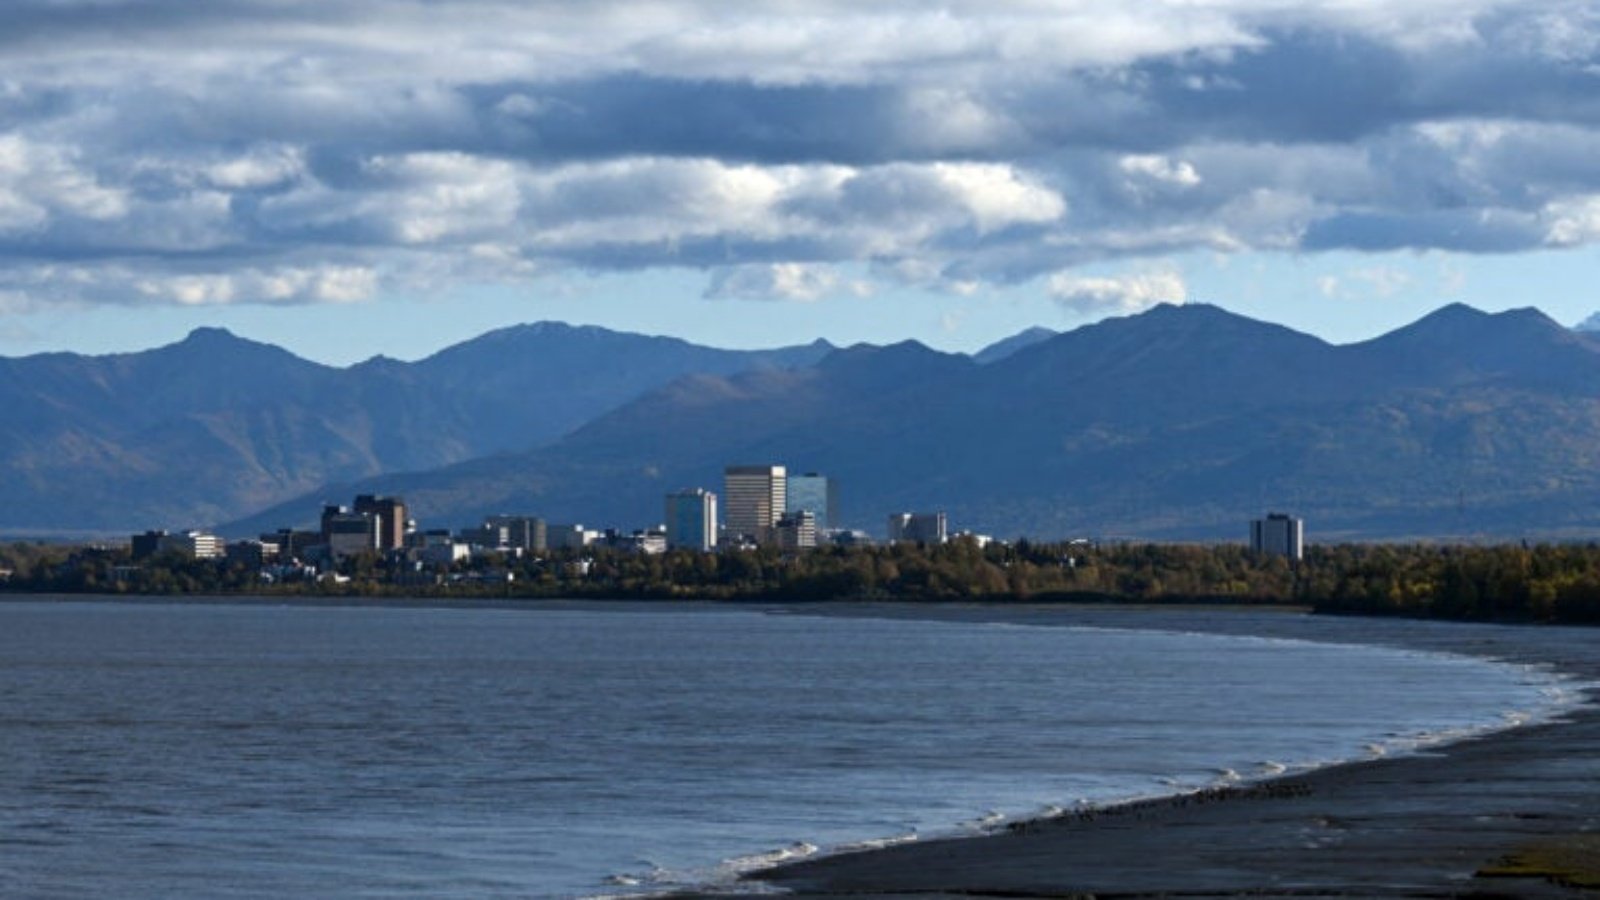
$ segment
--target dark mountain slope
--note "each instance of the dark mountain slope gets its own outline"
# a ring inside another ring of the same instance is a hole
[[[424,469],[546,442],[593,417],[690,371],[725,373],[809,363],[833,349],[824,343],[770,351],[731,351],[700,347],[682,341],[546,323],[494,332],[413,364],[378,358],[344,370],[312,363],[273,346],[241,339],[221,329],[199,329],[179,343],[138,353],[93,357],[62,353],[0,360],[0,467],[0,528],[14,532],[84,532],[185,526],[231,519],[327,484],[395,471]]]
[[[1119,535],[1174,538],[1240,537],[1249,518],[1278,507],[1303,514],[1316,537],[1584,535],[1600,525],[1600,360],[1589,343],[1536,314],[1447,309],[1376,341],[1341,347],[1209,307],[1166,307],[1061,334],[985,366],[908,345],[840,350],[809,370],[681,380],[602,417],[547,448],[417,475],[386,478],[341,488],[405,492],[420,515],[454,525],[495,510],[519,510],[562,520],[634,526],[656,522],[664,491],[696,483],[719,491],[724,463],[772,461],[835,475],[842,486],[846,523],[879,531],[884,514],[907,508],[947,508],[955,525],[1010,536]],[[309,500],[273,511],[286,521],[313,513]]]
[[[972,354],[973,360],[983,366],[1008,357],[1021,350],[1055,336],[1058,332],[1039,326],[1034,326],[991,344]]]

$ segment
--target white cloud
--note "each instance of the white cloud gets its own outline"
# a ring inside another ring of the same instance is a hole
[[[305,163],[302,151],[298,148],[270,147],[214,164],[205,169],[207,180],[215,187],[225,190],[247,190],[278,186],[297,179],[305,173]]]
[[[1317,279],[1318,288],[1323,297],[1346,299],[1390,298],[1404,291],[1415,283],[1412,274],[1400,268],[1389,266],[1369,266],[1352,269],[1338,275],[1324,275]]]
[[[871,293],[871,285],[861,280],[846,280],[831,266],[794,262],[782,262],[773,264],[736,266],[717,270],[704,296],[711,299],[748,299],[811,302],[833,296],[865,297]]]
[[[1053,298],[1071,311],[1085,316],[1138,312],[1163,303],[1182,304],[1188,300],[1188,288],[1182,276],[1174,271],[1151,271],[1106,277],[1080,276],[1065,272],[1053,274],[1048,280],[1048,290]]]
[[[1125,155],[1118,162],[1119,168],[1126,174],[1137,181],[1148,181],[1181,188],[1192,188],[1202,183],[1199,174],[1191,163],[1156,154]]]
[[[1554,201],[1545,207],[1544,214],[1548,224],[1546,234],[1548,243],[1554,246],[1568,247],[1600,240],[1600,193]]]
[[[1067,212],[1066,203],[1059,194],[1019,171],[1017,167],[1000,164],[954,163],[936,163],[931,168],[931,176],[964,206],[981,232],[1018,224],[1042,224],[1058,219]]]
[[[140,293],[150,298],[185,306],[204,306],[243,303],[283,304],[356,302],[370,298],[377,288],[377,276],[373,270],[354,266],[328,266],[311,269],[284,268],[269,270],[247,269],[239,271],[141,278],[134,282]]]
[[[62,217],[101,221],[116,219],[127,214],[128,203],[125,191],[102,186],[93,173],[83,166],[74,150],[34,143],[13,134],[0,136],[0,232],[37,230]]]

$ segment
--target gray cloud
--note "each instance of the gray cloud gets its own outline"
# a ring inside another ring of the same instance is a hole
[[[47,302],[333,302],[380,294],[387,288],[444,290],[469,281],[525,279],[556,268],[702,267],[712,296],[818,296],[837,286],[841,264],[933,288],[1043,279],[1089,261],[1162,256],[1196,248],[1286,250],[1440,248],[1503,253],[1600,241],[1600,16],[1591,3],[1409,0],[1379,5],[1238,0],[1160,3],[1159,8],[1031,2],[958,2],[931,13],[921,3],[747,2],[736,12],[710,0],[677,3],[311,0],[16,0],[0,44],[0,295]]]

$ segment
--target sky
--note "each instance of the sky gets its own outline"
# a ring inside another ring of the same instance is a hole
[[[902,2],[723,0],[9,0],[0,41],[0,355],[141,350],[216,324],[336,365],[380,354],[411,360],[496,327],[550,318],[736,347],[910,339],[966,352],[1033,325],[1063,330],[1166,302],[1207,302],[1343,343],[1373,337],[1453,301],[1491,310],[1534,305],[1569,326],[1600,310],[1600,7],[1591,0],[1225,0]]]

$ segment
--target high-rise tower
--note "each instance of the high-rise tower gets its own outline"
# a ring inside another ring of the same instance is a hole
[[[837,489],[835,481],[827,476],[813,472],[802,475],[789,476],[786,480],[786,495],[785,512],[811,511],[814,515],[816,528],[825,530],[839,527],[837,503]]]
[[[784,512],[786,504],[786,470],[784,466],[765,465],[761,466],[726,466],[723,499],[726,529],[730,537],[749,537],[760,543],[769,543],[773,540],[772,529]]]
[[[716,547],[718,522],[716,494],[697,488],[666,494],[665,507],[665,518],[668,548],[708,551]]]

